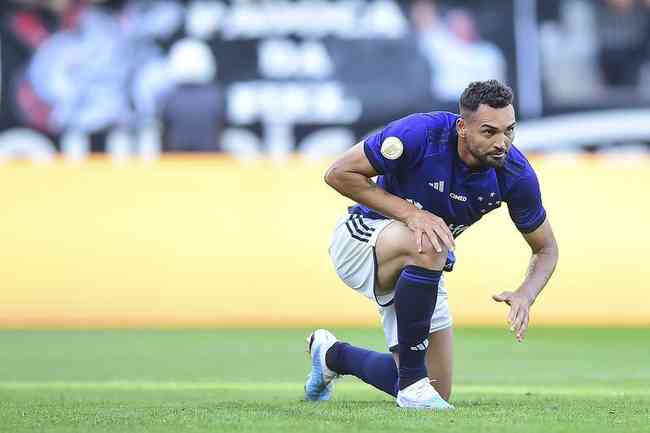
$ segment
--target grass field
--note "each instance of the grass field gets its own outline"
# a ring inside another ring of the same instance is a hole
[[[456,331],[455,389],[452,399],[458,410],[447,414],[397,409],[392,399],[351,377],[339,381],[331,402],[317,404],[302,401],[302,384],[309,368],[303,342],[308,330],[142,330],[102,331],[0,331],[0,432],[371,432],[569,432],[650,432],[650,329],[533,328],[524,344],[517,344],[506,330],[491,328],[463,328]],[[378,329],[336,329],[337,337],[383,351],[383,338]]]

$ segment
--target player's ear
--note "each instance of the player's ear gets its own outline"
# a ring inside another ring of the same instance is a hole
[[[466,133],[465,130],[465,121],[463,117],[459,117],[456,122],[456,129],[459,136],[464,138]]]

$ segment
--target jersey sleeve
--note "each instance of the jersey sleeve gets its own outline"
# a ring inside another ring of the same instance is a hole
[[[542,203],[541,194],[538,179],[531,167],[524,176],[517,180],[512,189],[507,200],[508,209],[511,218],[518,230],[523,233],[530,233],[537,229],[546,219],[546,212]]]
[[[378,174],[388,174],[403,171],[417,164],[422,158],[425,151],[427,132],[427,124],[423,114],[414,114],[390,123],[386,127],[371,135],[364,140],[364,151],[369,161]]]

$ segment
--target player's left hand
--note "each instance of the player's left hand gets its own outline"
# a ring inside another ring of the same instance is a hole
[[[515,332],[517,341],[522,342],[529,323],[529,312],[531,304],[527,298],[520,293],[508,291],[504,291],[497,295],[492,296],[493,300],[497,302],[504,302],[511,307],[507,319],[510,326],[510,330]]]

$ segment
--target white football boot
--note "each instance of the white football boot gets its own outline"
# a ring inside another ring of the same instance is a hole
[[[308,349],[311,359],[311,369],[304,387],[305,395],[306,400],[317,401],[330,400],[335,379],[339,375],[327,367],[325,360],[327,350],[336,342],[338,341],[332,333],[323,329],[318,329],[311,334],[307,339]]]
[[[451,405],[444,400],[430,383],[429,377],[425,377],[402,390],[399,391],[396,400],[398,406],[405,408],[424,409],[447,410],[453,410],[454,406]]]

